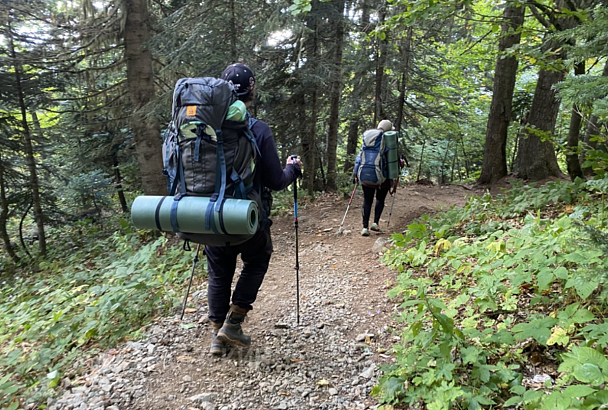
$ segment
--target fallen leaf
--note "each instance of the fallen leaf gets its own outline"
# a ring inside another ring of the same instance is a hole
[[[186,308],[185,311],[185,313],[190,314],[188,313],[193,313],[197,312],[197,309],[191,308]]]
[[[327,380],[323,379],[319,381],[316,384],[320,386],[328,386],[329,384],[329,382]]]
[[[181,363],[194,363],[195,361],[196,360],[192,357],[188,356],[178,356],[176,360]]]

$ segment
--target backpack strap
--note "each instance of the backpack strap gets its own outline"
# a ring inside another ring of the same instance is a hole
[[[245,132],[246,137],[252,142],[255,148],[257,155],[257,157],[261,157],[261,153],[257,144],[257,141],[253,133],[252,129],[255,124],[259,121],[258,119],[254,118],[249,115],[248,126],[247,130]]]
[[[185,178],[180,149],[179,150],[179,146],[176,146],[177,160],[177,172],[169,193],[170,196],[174,196],[174,200],[171,205],[170,216],[170,222],[174,232],[180,232],[179,225],[177,219],[177,210],[179,202],[184,195],[185,197],[186,191]],[[177,187],[181,182],[181,190],[179,194],[175,195]]]
[[[246,199],[248,190],[243,181],[239,175],[233,167],[230,177],[230,178],[233,183],[234,187],[234,197],[238,199]]]
[[[215,223],[214,212],[221,213],[225,195],[227,178],[226,161],[223,144],[223,136],[221,130],[216,130],[217,139],[216,158],[216,175],[220,175],[220,178],[216,178],[215,189],[215,193],[211,196],[205,212],[205,229],[212,229],[215,234],[226,233],[223,227],[218,227]],[[223,232],[219,232],[221,228]]]
[[[177,187],[180,182],[181,184],[181,193],[185,193],[186,191],[185,178],[180,149],[178,144],[175,149],[176,153],[177,171],[172,185],[169,190],[169,195],[174,196],[177,191]]]
[[[171,144],[167,143],[166,145],[164,158],[165,158],[163,165],[163,173],[167,179],[167,192],[170,193],[173,185],[171,181],[170,174],[167,170],[169,169],[169,165],[171,152],[170,153]],[[173,139],[177,140],[177,135],[175,131],[169,131],[169,135],[166,136],[167,139]],[[171,129],[173,123],[172,121],[168,128]],[[175,146],[178,146],[176,142]]]
[[[253,127],[259,120],[249,115],[248,126],[250,130],[253,128]]]

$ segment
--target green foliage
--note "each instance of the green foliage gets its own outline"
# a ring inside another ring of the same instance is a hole
[[[66,209],[70,209],[68,204],[72,204],[71,210],[74,210],[73,206],[75,205],[81,210],[87,210],[92,207],[99,209],[103,206],[107,206],[111,203],[112,185],[113,178],[105,176],[103,171],[97,169],[93,171],[72,177],[67,186],[65,191],[62,196],[62,199],[65,203]]]
[[[117,232],[109,238],[92,241],[83,250],[64,254],[59,257],[40,262],[40,272],[30,277],[16,277],[2,281],[0,288],[0,374],[5,375],[0,381],[0,407],[8,406],[16,397],[38,397],[50,394],[68,369],[66,365],[84,354],[93,354],[96,350],[106,348],[121,340],[138,338],[138,330],[157,314],[177,307],[182,293],[181,284],[187,279],[192,256],[183,252],[179,246],[172,246],[164,236],[142,246],[138,233],[128,231],[128,223],[123,225],[124,233]]]
[[[424,405],[430,409],[515,407],[529,409],[593,409],[608,402],[608,396],[602,388],[608,380],[608,361],[605,351],[608,341],[608,324],[605,320],[608,291],[608,263],[601,248],[606,245],[605,236],[589,235],[585,228],[599,229],[600,220],[594,217],[603,206],[589,190],[603,189],[608,181],[588,183],[577,181],[549,183],[539,188],[519,186],[494,199],[488,195],[470,199],[464,209],[453,209],[410,225],[405,233],[393,235],[395,247],[384,255],[385,262],[400,272],[396,286],[388,295],[401,302],[397,320],[404,324],[400,342],[394,349],[397,363],[384,368],[384,374],[373,392],[387,404]],[[543,368],[551,373],[552,380],[541,386],[532,385],[530,375],[534,361],[541,361]]]

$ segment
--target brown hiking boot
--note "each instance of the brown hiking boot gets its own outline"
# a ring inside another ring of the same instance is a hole
[[[227,317],[223,325],[217,334],[217,340],[224,343],[228,343],[241,346],[249,346],[251,343],[251,338],[243,333],[241,326],[247,314],[247,310],[235,305],[231,305],[231,307]]]
[[[226,353],[227,347],[226,343],[217,339],[217,335],[219,330],[223,325],[223,323],[217,323],[210,321],[213,328],[212,339],[211,343],[210,352],[213,355],[222,355]]]

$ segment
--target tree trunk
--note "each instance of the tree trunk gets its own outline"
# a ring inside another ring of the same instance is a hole
[[[112,162],[114,171],[115,183],[116,188],[122,212],[128,214],[129,210],[127,203],[124,193],[119,165],[118,157],[116,152],[112,152]]]
[[[375,87],[374,129],[380,120],[385,119],[385,113],[383,107],[382,95],[384,71],[385,70],[388,38],[388,33],[384,39],[379,39],[378,48],[376,54],[376,74],[375,78],[376,82]],[[382,2],[381,8],[378,12],[379,16],[378,26],[383,25],[386,17],[386,3]]]
[[[502,54],[511,47],[520,43],[521,35],[519,30],[524,20],[525,7],[512,4],[505,9],[503,16],[504,21],[501,32],[501,38],[499,44],[499,55],[496,62],[495,71],[495,76],[491,106],[487,126],[482,168],[478,183],[483,184],[494,183],[507,175],[506,145],[511,115],[512,102],[518,65],[518,59],[512,55],[507,57]]]
[[[426,143],[426,138],[425,138],[422,145],[419,164],[416,180],[417,181],[419,181],[421,176],[423,160],[424,151]]]
[[[572,109],[572,112],[567,141],[567,146],[568,148],[566,158],[568,174],[573,182],[578,177],[583,178],[583,173],[579,161],[579,138],[582,120],[582,116],[579,107],[575,104]],[[585,75],[585,62],[580,62],[575,65],[575,75]]]
[[[348,136],[346,150],[346,158],[344,166],[344,172],[349,174],[353,172],[354,166],[354,158],[356,157],[359,138],[359,119],[358,110],[357,108],[355,112],[349,123]],[[358,104],[355,104],[358,108]]]
[[[310,107],[310,116],[308,123],[310,126],[303,142],[303,148],[305,159],[304,165],[306,174],[304,183],[309,195],[313,198],[317,168],[316,161],[316,141],[318,108],[318,93],[316,82],[311,87],[310,97],[309,101]],[[318,23],[319,25],[319,0],[311,0],[311,9],[306,18],[306,24],[309,34],[306,43],[306,54],[307,62],[306,67],[309,73],[316,73],[318,68],[319,46]]]
[[[6,186],[4,178],[5,169],[2,158],[0,156],[0,228],[0,238],[2,239],[4,247],[8,255],[15,263],[19,263],[20,259],[16,253],[11,243],[10,237],[8,233],[7,226],[9,211],[9,202],[6,193]]]
[[[520,141],[516,162],[515,172],[519,178],[533,180],[540,180],[550,177],[563,177],[559,168],[552,140],[560,104],[553,86],[564,78],[565,73],[560,70],[551,70],[540,69],[534,96],[523,137]],[[549,49],[554,51],[552,59],[563,59],[565,56],[561,44],[549,43]]]
[[[343,36],[344,38],[344,14],[345,0],[338,0],[334,2],[335,9],[334,11],[336,19],[336,35],[334,61],[333,69],[334,73],[334,77],[332,82],[330,100],[330,113],[328,134],[327,155],[327,184],[326,188],[331,191],[335,191],[337,188],[336,179],[337,171],[336,167],[339,117],[340,100],[342,88],[341,80],[342,76]]]
[[[13,40],[11,29],[9,27],[9,44],[11,56],[14,66],[15,83],[21,114],[21,124],[23,129],[24,143],[26,161],[29,172],[29,176],[32,195],[32,200],[37,228],[39,235],[39,247],[41,255],[46,255],[46,239],[44,227],[44,221],[45,219],[42,208],[39,183],[31,132],[27,118],[27,109],[22,81],[22,64],[18,62]]]
[[[152,68],[152,56],[145,43],[150,39],[148,0],[125,0],[126,10],[126,18],[124,31],[125,51],[127,70],[127,81],[133,111],[131,120],[137,159],[139,166],[143,190],[146,195],[161,195],[166,193],[166,184],[162,175],[161,141],[158,120],[150,108],[146,106],[154,99],[154,76]]]
[[[469,178],[469,174],[470,170],[468,159],[468,155],[465,148],[464,139],[464,137],[461,133],[460,135],[460,140],[462,148],[463,154],[464,163],[465,167],[466,178]]]
[[[350,175],[353,171],[358,145],[360,138],[360,131],[362,119],[361,116],[361,108],[362,94],[364,90],[364,79],[366,75],[366,68],[364,64],[358,64],[354,74],[352,91],[350,98],[352,101],[352,110],[350,115],[346,151],[347,156],[344,165],[344,172]],[[370,7],[367,1],[364,0],[360,2],[361,9],[360,30],[368,35],[371,32],[370,21]]]
[[[230,54],[232,59],[231,63],[234,63],[238,62],[237,39],[237,21],[235,8],[235,4],[234,0],[230,0],[230,29],[231,27],[230,34]]]
[[[318,105],[318,94],[316,90],[311,93],[310,104],[312,105],[310,118],[308,134],[306,137],[306,141],[303,145],[306,161],[304,165],[307,171],[306,188],[310,197],[314,197],[314,190],[317,166],[316,163],[316,133],[317,127]]]
[[[397,108],[397,117],[395,127],[397,131],[401,131],[404,114],[404,110],[408,76],[412,44],[413,31],[412,27],[408,27],[407,31],[407,35],[401,48],[402,64],[402,73],[399,90],[399,100]]]

